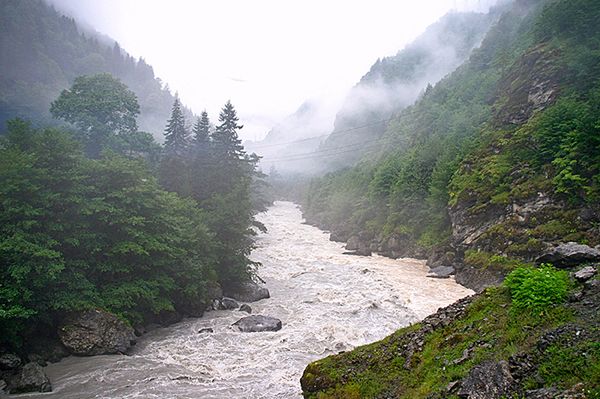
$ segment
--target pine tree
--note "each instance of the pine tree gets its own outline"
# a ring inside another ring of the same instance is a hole
[[[195,147],[207,147],[207,145],[210,141],[210,123],[207,112],[203,111],[200,118],[197,119],[196,123],[193,128],[193,138]]]
[[[168,155],[172,155],[181,156],[185,155],[189,145],[189,133],[185,126],[185,119],[181,108],[181,104],[178,97],[176,96],[173,106],[171,116],[167,123],[165,131],[165,149]]]
[[[166,190],[176,192],[183,196],[190,195],[189,169],[187,165],[189,144],[189,133],[185,126],[185,121],[180,102],[177,95],[173,105],[171,117],[168,121],[165,131],[165,155],[161,161],[160,170],[160,183]]]
[[[220,124],[216,127],[213,137],[216,149],[219,155],[223,156],[230,161],[235,161],[243,159],[245,154],[244,149],[238,136],[237,131],[244,126],[236,124],[239,122],[235,109],[229,100],[223,108],[219,116],[219,120]]]
[[[204,201],[211,196],[214,188],[211,185],[212,178],[216,173],[218,167],[215,163],[215,159],[212,152],[212,144],[210,134],[210,123],[207,112],[203,111],[200,118],[198,118],[193,128],[193,142],[192,149],[193,155],[190,174],[191,193],[194,199],[200,202]]]

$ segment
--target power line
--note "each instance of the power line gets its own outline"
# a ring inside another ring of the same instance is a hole
[[[384,119],[360,126],[339,130],[335,130],[329,133],[326,133],[322,135],[310,137],[311,138],[302,139],[286,142],[267,144],[255,146],[249,145],[251,146],[247,146],[252,150],[258,149],[278,146],[298,143],[317,139],[327,137],[334,134],[343,134],[360,129],[367,127],[378,125],[378,124],[391,121],[393,118]]]

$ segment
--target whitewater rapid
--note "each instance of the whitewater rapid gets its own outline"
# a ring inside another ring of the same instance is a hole
[[[250,304],[255,314],[277,317],[283,321],[283,329],[277,332],[242,333],[230,328],[231,324],[247,314],[239,311],[213,311],[198,319],[188,319],[169,327],[155,330],[141,337],[130,356],[69,357],[45,368],[54,388],[53,393],[20,395],[24,397],[73,399],[96,398],[191,398],[214,399],[237,398],[301,398],[299,380],[306,365],[317,359],[383,338],[399,328],[408,325],[473,292],[449,280],[426,278],[427,268],[423,261],[408,259],[394,260],[377,256],[368,257],[343,255],[343,244],[328,241],[328,234],[314,227],[304,224],[298,206],[288,202],[277,202],[267,211],[257,217],[268,229],[268,233],[260,235],[251,259],[263,263],[258,272],[270,291],[271,298]],[[197,333],[201,328],[213,328],[214,333]]]

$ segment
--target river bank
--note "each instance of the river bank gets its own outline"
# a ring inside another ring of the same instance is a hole
[[[329,240],[329,234],[303,223],[302,216],[296,205],[286,202],[278,202],[259,218],[270,230],[259,237],[251,259],[262,263],[259,274],[270,291],[272,297],[252,304],[253,313],[276,317],[283,321],[283,328],[278,332],[241,333],[230,326],[246,314],[238,311],[213,311],[198,319],[187,319],[172,326],[151,331],[139,339],[130,356],[70,357],[44,368],[53,383],[54,392],[43,394],[44,398],[160,398],[164,397],[181,398],[201,397],[208,398],[238,397],[243,398],[288,398],[301,397],[299,380],[306,365],[316,359],[375,341],[432,313],[437,309],[472,293],[449,278],[444,280],[427,278],[428,269],[422,261],[343,255],[343,245]],[[213,333],[197,333],[204,328],[212,328]],[[30,398],[43,397],[39,394],[27,394]]]

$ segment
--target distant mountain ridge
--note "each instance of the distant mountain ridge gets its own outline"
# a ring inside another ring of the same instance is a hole
[[[378,59],[361,79],[349,92],[333,117],[330,112],[325,112],[315,100],[309,100],[302,104],[298,110],[272,129],[261,142],[246,142],[246,147],[264,157],[261,163],[265,171],[274,165],[278,171],[286,173],[317,174],[349,166],[361,158],[383,134],[393,114],[412,104],[430,85],[434,84],[455,69],[468,58],[473,49],[477,47],[499,14],[496,8],[487,13],[465,12],[450,12],[429,27],[418,37],[395,55]]]
[[[30,120],[37,124],[56,124],[49,112],[50,103],[57,98],[61,91],[69,87],[77,76],[108,72],[121,80],[137,95],[141,110],[138,122],[140,130],[150,132],[161,142],[165,123],[169,117],[174,96],[163,82],[154,75],[153,68],[142,59],[136,60],[115,42],[109,45],[106,36],[84,32],[74,19],[63,15],[53,7],[40,0],[0,0],[0,92],[0,131],[4,130],[6,121],[15,117],[19,117]],[[187,108],[185,113],[189,123],[192,123],[193,113]]]

